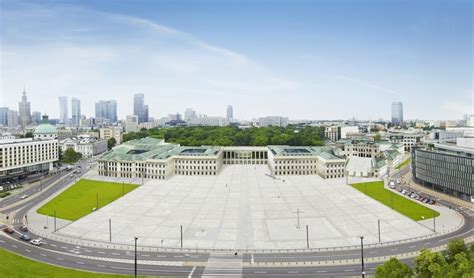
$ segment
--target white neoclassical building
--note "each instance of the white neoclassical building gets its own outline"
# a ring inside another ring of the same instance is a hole
[[[119,146],[113,148],[111,152],[103,156],[98,162],[98,171],[100,175],[113,177],[136,178],[165,179],[174,175],[217,175],[223,165],[238,164],[267,164],[273,175],[319,175],[325,179],[344,177],[344,170],[345,158],[335,155],[329,147],[308,147],[274,146],[257,147],[237,146],[230,147],[212,146],[188,147],[166,143],[162,139],[145,138],[125,142]]]

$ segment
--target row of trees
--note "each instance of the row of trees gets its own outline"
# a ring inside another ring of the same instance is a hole
[[[425,278],[442,278],[449,277],[453,278],[457,277],[464,278],[474,278],[474,244],[469,248],[466,246],[463,240],[453,240],[448,245],[448,249],[440,253],[434,252],[427,249],[421,250],[420,255],[415,258],[415,267],[414,271],[406,264],[401,262],[394,258],[377,267],[375,276],[382,278],[406,278],[413,277],[416,273],[416,277]]]
[[[214,127],[203,126],[195,127],[156,128],[129,133],[124,135],[124,141],[148,137],[158,138],[163,139],[167,142],[178,143],[184,146],[216,145],[225,146],[254,146],[277,145],[310,146],[320,146],[324,145],[324,127],[318,127],[290,125],[284,128],[282,127],[264,127],[258,128],[254,127],[245,129],[241,129],[236,126]]]

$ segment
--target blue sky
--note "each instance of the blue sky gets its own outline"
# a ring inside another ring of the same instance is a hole
[[[226,104],[233,104],[236,118],[247,119],[267,115],[283,115],[295,119],[368,119],[389,118],[391,101],[403,101],[406,119],[459,119],[464,114],[473,113],[472,1],[451,0],[377,1],[296,1],[1,1],[1,104],[16,108],[24,83],[35,111],[48,112],[53,118],[58,115],[58,95],[81,98],[83,114],[92,115],[95,100],[104,99],[118,99],[119,118],[132,113],[133,93],[144,93],[152,116],[158,118],[190,107],[209,115],[225,115]]]

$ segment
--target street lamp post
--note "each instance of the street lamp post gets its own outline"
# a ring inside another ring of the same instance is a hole
[[[137,242],[138,238],[136,237],[134,237],[135,245],[135,251],[134,266],[134,277],[136,278],[137,276]]]
[[[362,278],[366,277],[365,276],[364,263],[364,256],[363,245],[363,241],[364,237],[362,236],[360,236],[361,244],[361,272]]]

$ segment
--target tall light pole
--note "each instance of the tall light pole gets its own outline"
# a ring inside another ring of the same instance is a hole
[[[135,245],[135,251],[134,266],[134,277],[136,278],[137,276],[137,242],[138,238],[136,237],[134,237]]]
[[[363,242],[364,236],[360,236],[361,244],[361,274],[362,278],[366,277],[365,276],[364,263],[364,259]]]
[[[299,229],[300,229],[300,214],[304,212],[305,211],[303,211],[299,209],[298,209],[295,211],[292,212],[297,214],[297,223],[296,228]]]

